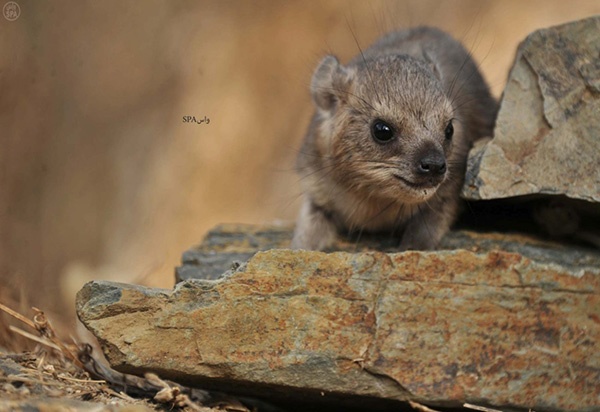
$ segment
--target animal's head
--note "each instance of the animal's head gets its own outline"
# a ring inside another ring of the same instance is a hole
[[[407,56],[389,56],[368,60],[347,66],[342,66],[334,56],[327,56],[321,61],[312,78],[311,91],[317,114],[318,123],[315,142],[320,155],[327,160],[328,167],[324,172],[333,173],[336,180],[350,190],[359,191],[368,196],[397,199],[402,202],[415,203],[424,201],[433,196],[439,186],[448,176],[449,163],[452,159],[453,140],[460,132],[460,125],[455,121],[452,103],[446,96],[433,66]]]

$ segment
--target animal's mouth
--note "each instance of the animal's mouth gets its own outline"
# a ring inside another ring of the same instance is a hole
[[[437,179],[433,178],[429,178],[420,180],[421,181],[415,182],[411,181],[399,175],[394,173],[393,176],[399,180],[407,186],[414,189],[429,189],[437,187],[440,183],[442,179],[441,177]]]

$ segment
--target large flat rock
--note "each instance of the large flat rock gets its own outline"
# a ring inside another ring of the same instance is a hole
[[[467,175],[462,195],[468,199],[495,199],[527,195],[560,195],[592,202],[600,202],[600,109],[600,15],[583,20],[537,31],[527,37],[519,48],[501,102],[493,139],[487,143],[481,142],[470,153]]]
[[[585,411],[600,410],[600,266],[586,266],[574,271],[558,263],[542,263],[517,253],[501,251],[478,252],[463,250],[432,252],[380,253],[327,253],[284,250],[257,252],[247,263],[218,281],[189,280],[179,283],[174,290],[158,290],[101,281],[88,283],[76,297],[79,318],[99,339],[111,364],[119,370],[140,373],[150,369],[169,379],[198,386],[211,387],[277,400],[285,397],[300,402],[335,400],[339,411],[350,405],[365,405],[363,410],[397,410],[397,401],[414,400],[432,406],[456,407],[466,402],[500,408],[529,408],[539,411]]]

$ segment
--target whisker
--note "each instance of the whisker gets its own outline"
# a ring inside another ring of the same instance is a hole
[[[346,22],[353,38],[360,53],[364,66],[365,66],[370,83],[380,105],[383,102],[375,85],[371,71],[359,42],[354,31],[346,18]]]

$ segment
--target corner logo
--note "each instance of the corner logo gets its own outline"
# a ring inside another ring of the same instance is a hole
[[[5,3],[2,10],[4,18],[9,21],[14,21],[18,19],[21,13],[21,11],[20,7],[17,2],[11,1],[7,1],[9,2]]]

